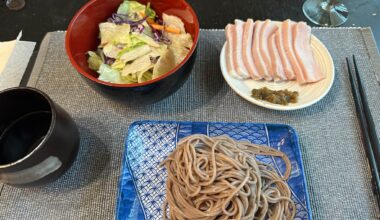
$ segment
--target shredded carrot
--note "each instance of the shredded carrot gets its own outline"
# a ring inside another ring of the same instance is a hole
[[[154,23],[153,23],[151,24],[150,24],[154,29],[159,30],[164,30],[164,26]]]
[[[166,26],[165,26],[164,30],[168,32],[176,34],[180,34],[181,33],[180,29],[174,27]]]
[[[181,33],[180,29],[174,27],[166,26],[161,25],[154,22],[156,21],[152,20],[154,19],[148,18],[146,20],[149,25],[153,28],[157,30],[162,30],[166,31],[170,33],[179,34]]]
[[[159,30],[163,30],[169,32],[169,33],[180,34],[181,30],[180,32],[180,29],[172,27],[160,25],[156,23],[150,23],[150,24],[154,29]]]
[[[148,24],[156,24],[153,19],[152,19],[148,17],[146,20]]]

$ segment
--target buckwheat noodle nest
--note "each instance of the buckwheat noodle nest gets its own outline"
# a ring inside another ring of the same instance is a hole
[[[203,135],[193,135],[181,140],[174,151],[162,163],[167,169],[168,177],[166,183],[166,200],[163,205],[163,213],[164,219],[194,219],[198,220],[209,219],[272,219],[293,219],[296,211],[295,205],[291,198],[291,192],[285,180],[289,177],[291,170],[291,164],[287,156],[281,152],[269,147],[256,145],[248,142],[238,142],[226,136],[210,137]],[[282,178],[271,165],[257,161],[255,155],[263,155],[281,157],[286,164],[286,172]]]

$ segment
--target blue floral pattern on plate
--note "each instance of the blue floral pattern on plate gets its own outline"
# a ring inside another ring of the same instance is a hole
[[[156,219],[162,219],[162,205],[166,195],[165,184],[167,174],[165,170],[160,167],[160,163],[164,160],[169,153],[173,151],[178,141],[187,136],[194,134],[204,134],[212,137],[223,135],[227,135],[236,140],[245,140],[257,144],[267,145],[282,151],[287,154],[292,164],[292,172],[290,177],[288,183],[292,191],[292,198],[295,202],[297,211],[295,219],[300,220],[312,220],[300,148],[298,142],[298,138],[294,129],[287,125],[273,124],[235,123],[191,122],[156,121],[139,121],[133,123],[129,129],[125,144],[126,148],[123,160],[122,171],[119,187],[119,192],[116,211],[116,220],[135,219],[143,219],[147,220]],[[281,175],[285,172],[285,164],[281,159],[267,156],[261,156],[256,158],[274,166]]]

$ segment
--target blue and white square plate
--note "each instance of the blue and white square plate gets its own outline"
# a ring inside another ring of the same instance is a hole
[[[267,145],[282,151],[288,156],[292,164],[292,172],[290,177],[287,181],[292,191],[292,198],[295,202],[297,211],[295,219],[302,220],[310,220],[312,219],[304,171],[298,137],[294,129],[288,125],[272,124],[234,123],[204,122],[185,122],[163,121],[139,121],[131,124],[125,143],[126,147],[122,167],[116,211],[116,220],[136,219],[155,220],[162,219],[162,205],[166,194],[165,190],[166,178],[166,170],[158,166],[174,148],[179,140],[187,136],[194,134],[204,134],[211,137],[223,135],[227,135],[236,140],[247,140],[256,144]],[[285,170],[285,164],[281,159],[267,156],[261,156],[256,158],[270,164],[276,168],[278,172],[283,174]]]

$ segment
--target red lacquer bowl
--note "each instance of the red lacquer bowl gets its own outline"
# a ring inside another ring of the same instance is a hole
[[[123,1],[121,0],[92,0],[83,6],[76,14],[71,21],[67,30],[65,43],[66,51],[71,63],[76,69],[96,91],[118,101],[129,103],[135,101],[138,103],[152,103],[170,95],[181,87],[190,74],[195,60],[197,43],[199,36],[199,23],[196,14],[188,3],[183,0],[137,0],[144,4],[151,2],[151,6],[157,13],[160,17],[164,13],[177,16],[182,19],[185,24],[186,31],[192,35],[194,42],[189,54],[186,57],[176,68],[158,78],[143,83],[129,84],[118,84],[105,82],[97,79],[99,74],[88,68],[86,51],[95,51],[99,43],[99,23],[106,21],[112,14],[116,12],[118,7]]]

